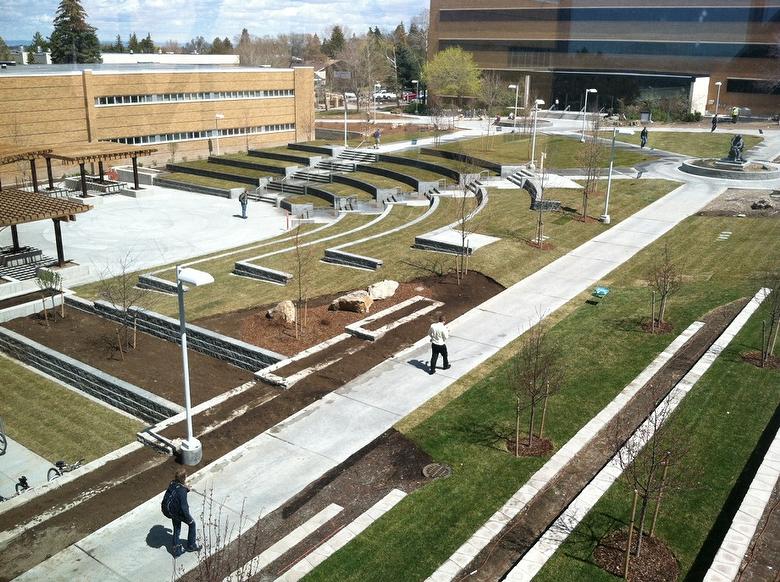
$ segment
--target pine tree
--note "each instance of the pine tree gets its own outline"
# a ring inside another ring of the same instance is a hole
[[[139,48],[140,52],[145,53],[155,53],[155,46],[150,34],[148,32],[147,36],[138,43]]]
[[[50,40],[52,56],[52,62],[57,64],[78,63],[97,63],[101,62],[99,42],[96,33],[96,29],[86,22],[86,12],[78,0],[60,0],[53,23],[54,27]]]
[[[224,54],[231,54],[233,51],[233,47],[232,43],[228,37],[226,36],[222,41],[223,50]]]
[[[222,54],[224,53],[222,41],[219,37],[215,37],[212,42],[211,49],[211,54]]]
[[[346,41],[342,30],[339,25],[334,25],[330,38],[322,44],[322,49],[323,53],[332,58],[333,58],[344,49]]]
[[[5,61],[12,60],[10,50],[6,43],[2,37],[0,37],[0,60]]]
[[[137,36],[134,31],[129,38],[128,45],[128,49],[131,53],[135,53],[139,52],[139,42]]]
[[[116,42],[114,46],[114,51],[118,53],[123,53],[124,51],[124,46],[122,42],[120,34],[116,36]]]

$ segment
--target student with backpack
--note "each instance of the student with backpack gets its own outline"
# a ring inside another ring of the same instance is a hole
[[[194,518],[190,514],[187,498],[190,489],[186,484],[187,472],[183,468],[176,471],[174,480],[169,485],[164,495],[161,505],[162,513],[168,518],[172,520],[173,530],[173,539],[172,552],[175,558],[186,552],[197,552],[202,548],[196,544],[196,526]],[[182,546],[179,538],[182,522],[188,524],[187,546]]]

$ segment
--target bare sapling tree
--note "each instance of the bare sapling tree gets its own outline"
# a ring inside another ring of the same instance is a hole
[[[55,296],[58,292],[62,295],[62,276],[50,269],[39,269],[36,276],[36,284],[41,291],[43,307],[44,317],[47,327],[49,324],[48,312],[45,299],[49,298],[51,302],[52,314],[53,321],[56,321],[56,313]]]
[[[478,185],[479,177],[473,173],[474,167],[470,162],[470,157],[464,154],[463,158],[455,164],[460,176],[460,186],[462,190],[462,196],[458,198],[455,206],[456,218],[456,229],[459,239],[459,248],[456,259],[456,278],[459,286],[468,273],[468,262],[471,250],[470,243],[470,237],[480,227],[479,220],[484,217],[480,203],[483,196],[487,196],[487,192]]]
[[[658,317],[657,320],[659,326],[664,324],[667,305],[669,298],[680,290],[682,284],[682,280],[678,264],[674,261],[667,243],[662,252],[656,256],[651,268],[650,277],[650,285],[653,291],[655,291],[659,299]]]
[[[192,571],[191,578],[203,582],[222,582],[227,579],[233,582],[244,582],[250,580],[260,572],[262,565],[256,558],[262,549],[261,527],[249,520],[243,503],[237,519],[225,512],[223,504],[215,502],[213,488],[202,493],[193,491],[194,494],[203,495],[203,503],[200,514],[201,532],[201,546],[197,554],[197,563]],[[186,572],[184,566],[174,561],[174,579],[182,578]]]
[[[152,295],[150,291],[136,286],[138,276],[133,267],[135,261],[131,254],[127,253],[118,260],[114,268],[108,268],[103,274],[97,285],[97,294],[99,298],[113,305],[120,312],[118,326],[116,330],[117,342],[117,347],[124,360],[124,352],[137,348],[137,312],[130,308],[137,307],[150,307],[152,302]]]
[[[637,429],[629,439],[625,440],[626,435],[629,431],[628,420],[622,419],[615,423],[613,440],[618,451],[616,459],[623,472],[622,476],[630,488],[637,492],[640,501],[638,527],[634,556],[640,556],[644,538],[648,535],[654,535],[663,499],[675,490],[682,488],[685,482],[690,481],[690,474],[684,480],[682,469],[684,459],[689,449],[688,441],[683,430],[669,422],[672,412],[671,398],[667,397],[663,399],[659,405]],[[650,532],[645,532],[651,504],[655,504]]]
[[[499,106],[506,106],[510,93],[506,83],[498,74],[492,71],[483,72],[478,95],[479,102],[485,107],[486,115],[486,135],[482,142],[482,151],[487,151],[492,150],[491,128],[494,122],[493,115]]]
[[[582,193],[582,219],[585,220],[588,215],[588,208],[590,199],[598,194],[599,181],[604,153],[604,149],[600,143],[598,138],[600,129],[600,117],[596,115],[590,127],[590,134],[583,144],[582,143],[576,157],[578,165],[584,170],[585,178],[585,182]]]
[[[559,391],[565,375],[565,368],[560,348],[551,336],[542,315],[539,315],[537,323],[527,332],[522,337],[520,348],[510,364],[509,371],[511,376],[509,384],[515,398],[515,455],[520,456],[520,428],[523,409],[529,409],[527,446],[531,447],[533,443],[537,409],[542,403],[546,419],[547,401],[549,397]]]
[[[761,361],[762,367],[766,367],[774,355],[778,334],[780,330],[780,272],[776,272],[767,277],[767,281],[765,285],[770,291],[769,301],[768,330],[762,339]]]
[[[295,338],[299,339],[300,335],[304,332],[307,322],[307,310],[309,283],[311,262],[311,251],[309,247],[301,241],[302,231],[302,224],[300,223],[295,227],[294,243],[295,276],[297,293],[295,323]]]

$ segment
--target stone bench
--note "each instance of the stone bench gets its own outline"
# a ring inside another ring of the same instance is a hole
[[[285,285],[293,278],[292,274],[242,261],[235,263],[233,272],[238,275],[253,278],[281,285]]]

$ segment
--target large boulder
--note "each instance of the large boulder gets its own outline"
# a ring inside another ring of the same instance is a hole
[[[388,280],[384,280],[368,286],[368,293],[373,300],[378,300],[390,298],[395,294],[399,286],[398,281]]]
[[[286,300],[279,303],[274,307],[266,312],[266,317],[273,320],[288,323],[294,323],[296,319],[296,310],[293,302],[289,300]]]
[[[361,290],[357,290],[342,296],[334,300],[329,307],[329,310],[340,311],[347,311],[359,313],[367,313],[373,303],[373,300],[367,291]]]

